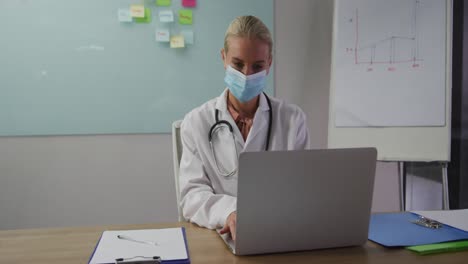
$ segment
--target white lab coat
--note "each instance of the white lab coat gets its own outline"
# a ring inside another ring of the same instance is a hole
[[[219,120],[226,120],[233,126],[237,152],[265,151],[269,119],[269,108],[265,95],[261,95],[258,108],[255,114],[252,126],[245,143],[239,130],[227,108],[227,88],[219,97],[211,100],[188,113],[183,120],[181,127],[181,138],[183,150],[180,165],[179,177],[181,194],[181,205],[184,218],[201,226],[213,229],[224,226],[227,216],[236,210],[237,182],[237,174],[227,178],[219,174],[213,157],[208,138],[210,129],[215,122],[215,109],[219,109]],[[305,113],[298,107],[270,97],[273,113],[271,136],[269,150],[297,150],[309,148],[309,136]],[[230,133],[230,138],[225,136],[223,144],[216,144],[215,149],[220,164],[228,164],[237,163],[237,158],[233,148],[234,142]]]

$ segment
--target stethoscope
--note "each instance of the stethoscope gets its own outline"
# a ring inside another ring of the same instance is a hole
[[[228,121],[224,120],[219,120],[219,110],[215,109],[215,122],[210,129],[208,137],[212,153],[214,158],[218,173],[225,177],[229,177],[234,175],[237,171],[237,167],[232,171],[221,170],[218,164],[218,161],[213,142],[212,143],[213,136],[217,131],[223,128],[227,127],[231,133],[234,145],[235,154],[238,158],[238,153],[237,151],[235,139],[233,131],[233,127]],[[269,98],[265,92],[264,94],[267,101],[269,108],[269,120],[267,136],[266,141],[265,151],[268,151],[270,141],[272,124],[272,114],[273,116],[271,102]]]

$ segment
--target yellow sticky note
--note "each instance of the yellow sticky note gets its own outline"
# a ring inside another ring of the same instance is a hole
[[[183,25],[191,25],[193,22],[193,17],[192,10],[185,9],[181,9],[180,11],[179,9],[179,23]]]
[[[170,41],[170,47],[173,48],[183,48],[185,47],[185,43],[183,35],[174,35],[176,36],[171,36]]]
[[[130,13],[132,17],[137,18],[144,18],[145,16],[145,9],[144,5],[131,5],[130,8]]]
[[[150,23],[151,21],[151,10],[149,8],[145,8],[144,17],[142,18],[134,18],[135,22],[140,23]]]

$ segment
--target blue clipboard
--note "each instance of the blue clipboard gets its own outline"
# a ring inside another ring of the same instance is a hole
[[[162,263],[173,264],[190,264],[190,258],[189,253],[187,240],[186,235],[186,231],[184,227],[181,227],[185,244],[185,248],[187,253],[187,259],[169,260],[162,260],[161,264]],[[102,237],[102,235],[101,235],[88,261],[88,264],[90,263],[98,247]],[[103,263],[106,264],[115,264],[113,263]]]
[[[371,215],[368,239],[384,246],[390,247],[413,246],[438,243],[468,239],[468,232],[443,224],[441,228],[435,229],[423,226],[414,223],[412,222],[418,220],[420,216],[414,213],[408,212],[404,212],[400,213],[380,213]]]

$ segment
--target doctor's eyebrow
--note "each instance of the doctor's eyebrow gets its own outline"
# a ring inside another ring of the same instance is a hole
[[[234,57],[231,59],[235,62],[245,62],[241,59],[236,57]],[[262,63],[266,63],[266,61],[264,60],[260,60],[253,62],[258,64]]]
[[[236,62],[245,62],[241,59],[236,57],[233,57],[232,60]]]

